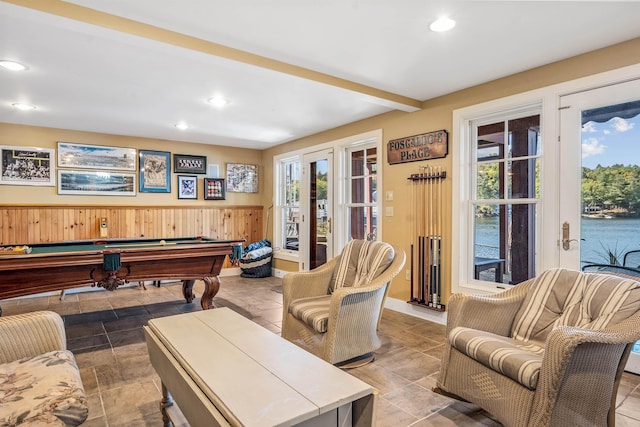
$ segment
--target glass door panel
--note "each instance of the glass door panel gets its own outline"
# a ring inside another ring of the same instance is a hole
[[[640,276],[640,266],[634,264],[633,252],[640,249],[640,81],[633,81],[562,97],[561,104],[561,145],[562,183],[566,186],[561,191],[560,212],[564,233],[560,253],[560,264],[568,268],[605,269],[609,265],[626,267],[625,273]],[[640,374],[640,346],[637,342],[626,369]]]
[[[332,203],[333,197],[332,178],[332,158],[333,154],[330,150],[304,155],[306,195],[309,201],[305,224],[305,245],[303,270],[312,270],[324,264],[333,257],[333,208]]]

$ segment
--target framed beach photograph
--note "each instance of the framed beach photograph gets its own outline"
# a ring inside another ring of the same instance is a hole
[[[140,192],[171,193],[171,153],[162,151],[139,150],[139,187]]]
[[[190,155],[174,154],[174,172],[178,173],[182,173],[207,174],[207,160],[206,156],[196,156]]]
[[[238,192],[253,193],[258,192],[258,165],[227,163],[227,191],[232,192]]]
[[[204,178],[204,200],[225,200],[225,179],[219,178]]]
[[[102,195],[125,196],[136,196],[136,173],[130,173],[103,171],[91,171],[69,170],[58,169],[58,194],[65,195]]]
[[[197,199],[198,192],[197,191],[197,176],[178,175],[178,199]]]
[[[58,167],[67,168],[81,168],[90,169],[113,170],[136,171],[136,149],[130,148],[90,145],[72,143],[58,141]]]
[[[50,186],[55,186],[55,150],[32,147],[6,146],[0,145],[0,184],[15,185]]]

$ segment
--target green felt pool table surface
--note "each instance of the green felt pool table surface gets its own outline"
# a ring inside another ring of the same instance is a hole
[[[189,238],[181,237],[179,238],[166,238],[162,239],[154,238],[126,239],[100,239],[49,243],[26,245],[31,248],[31,254],[48,254],[68,252],[109,251],[126,250],[140,248],[167,247],[174,245],[225,244],[241,244],[242,241],[234,240],[222,240],[203,237],[197,237]]]

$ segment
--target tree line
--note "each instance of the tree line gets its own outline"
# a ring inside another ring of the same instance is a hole
[[[599,165],[593,169],[582,167],[582,192],[584,212],[588,208],[599,208],[603,210],[615,211],[618,215],[637,215],[640,204],[640,166],[636,165],[625,166],[621,165],[603,166]]]

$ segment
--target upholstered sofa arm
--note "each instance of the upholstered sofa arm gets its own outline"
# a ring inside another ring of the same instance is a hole
[[[510,336],[512,323],[530,287],[533,283],[533,278],[503,292],[493,295],[473,295],[458,293],[452,294],[448,301],[448,316],[446,332],[447,336],[452,329],[459,326],[485,331],[504,336]]]
[[[49,311],[40,311],[23,314],[0,317],[0,363],[4,363],[57,350],[66,350],[66,335],[62,318],[57,313]]]
[[[556,407],[557,403],[566,400],[558,398],[560,394],[576,396],[586,393],[591,394],[592,390],[612,388],[616,379],[616,371],[621,368],[611,361],[620,360],[622,353],[634,342],[640,339],[640,312],[610,329],[597,331],[568,326],[560,326],[553,329],[547,337],[538,386],[538,398],[535,405],[533,425],[547,425],[552,417],[557,420],[563,418],[564,407]],[[589,402],[589,408],[569,408],[571,416],[575,416],[583,411],[594,413],[606,413],[612,403],[606,399],[600,402],[584,399]]]

